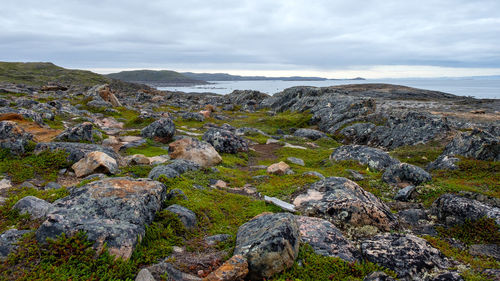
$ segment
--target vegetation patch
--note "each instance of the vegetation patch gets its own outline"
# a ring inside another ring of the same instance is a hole
[[[467,219],[465,223],[448,228],[442,227],[438,227],[436,228],[441,237],[448,238],[454,238],[462,242],[467,245],[478,244],[500,244],[500,226],[496,224],[495,220],[487,217],[474,221],[468,220]]]
[[[437,159],[442,153],[445,146],[435,141],[433,141],[425,144],[420,144],[409,146],[404,146],[397,148],[390,153],[391,156],[396,158],[403,162],[422,167],[424,167],[431,162]]]
[[[168,154],[167,150],[163,148],[164,146],[165,145],[154,141],[150,139],[147,139],[145,144],[142,145],[137,147],[132,147],[127,149],[126,152],[127,155],[142,154],[146,156],[146,157],[150,157]]]

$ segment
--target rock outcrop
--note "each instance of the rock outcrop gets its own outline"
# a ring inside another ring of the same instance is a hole
[[[9,150],[12,154],[22,154],[25,152],[25,148],[29,142],[33,139],[33,135],[26,132],[13,121],[0,121],[0,148]]]
[[[188,160],[194,162],[203,167],[208,167],[213,166],[219,164],[222,160],[221,156],[217,152],[212,145],[206,142],[197,140],[197,139],[186,137],[169,144],[169,154],[172,159],[181,159]]]
[[[60,141],[77,142],[93,142],[93,130],[92,132],[93,127],[92,123],[88,122],[85,122],[80,124],[73,127],[67,129],[60,134],[56,137],[56,140]]]
[[[438,219],[449,225],[464,223],[467,219],[472,221],[487,217],[495,220],[497,224],[500,224],[500,208],[490,206],[475,200],[452,194],[444,194],[433,203],[432,210],[437,215]]]
[[[378,170],[384,170],[391,166],[399,163],[399,161],[391,157],[388,153],[376,148],[360,145],[346,145],[338,148],[334,150],[330,156],[330,159],[334,161],[349,160],[353,160],[365,165],[368,165],[370,168]]]
[[[146,127],[141,131],[141,136],[146,138],[150,138],[160,142],[166,143],[170,141],[173,137],[175,133],[175,125],[170,118],[162,118],[152,123]]]

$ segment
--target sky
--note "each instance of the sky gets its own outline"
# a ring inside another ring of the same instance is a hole
[[[222,72],[245,75],[289,76],[293,75],[344,78],[356,77],[377,78],[500,75],[500,0],[494,0],[423,0],[415,1],[393,0],[349,0],[274,0],[270,1],[256,0],[195,0],[169,1],[53,0],[0,0],[0,61],[49,61],[67,68],[89,69],[101,73],[135,69],[163,69],[199,72]]]

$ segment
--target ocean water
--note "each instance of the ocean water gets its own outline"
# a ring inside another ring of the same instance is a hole
[[[297,86],[311,86],[322,87],[346,84],[379,83],[387,83],[443,92],[463,96],[471,96],[477,98],[500,99],[500,78],[459,78],[413,79],[378,79],[356,80],[336,80],[314,81],[288,81],[274,80],[252,81],[209,81],[214,84],[184,87],[158,87],[159,90],[191,92],[199,92],[197,93],[207,92],[221,94],[228,94],[235,90],[257,90],[271,95],[279,92],[287,88]]]

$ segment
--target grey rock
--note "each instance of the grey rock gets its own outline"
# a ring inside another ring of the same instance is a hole
[[[33,140],[33,135],[26,132],[13,121],[0,121],[0,148],[8,150],[14,154],[21,154],[25,153],[25,148],[28,143]]]
[[[158,120],[145,127],[141,132],[141,136],[148,138],[155,139],[162,142],[166,143],[172,139],[175,133],[175,125],[170,118],[162,118]]]
[[[209,245],[215,245],[215,244],[229,240],[231,237],[231,235],[227,234],[219,234],[210,236],[204,238],[205,242]]]
[[[302,166],[305,166],[304,160],[300,159],[301,158],[292,157],[288,157],[287,160],[291,163]]]
[[[148,177],[152,179],[158,179],[162,175],[168,178],[174,178],[186,172],[198,170],[202,167],[196,163],[188,160],[177,159],[172,161],[166,165],[160,165],[153,168],[149,173]]]
[[[410,234],[392,234],[386,233],[375,236],[371,239],[364,240],[361,244],[361,249],[363,256],[371,262],[379,264],[396,272],[399,278],[405,278],[413,280],[420,280],[429,271],[435,269],[445,269],[451,266],[449,262],[440,251],[432,247],[426,240]]]
[[[249,267],[249,273],[247,277],[251,280],[261,280],[272,276],[293,265],[294,262],[298,255],[300,240],[300,235],[296,219],[292,214],[286,213],[277,213],[275,214],[263,214],[242,225],[238,230],[234,255],[241,255],[247,259]]]
[[[391,157],[388,153],[378,149],[366,146],[358,145],[345,145],[347,146],[342,146],[334,150],[330,156],[330,159],[335,161],[346,160],[353,160],[357,161],[362,164],[367,165],[373,169],[380,170],[384,170],[391,166],[399,163],[399,161]]]
[[[316,140],[322,138],[328,138],[328,136],[324,133],[320,131],[312,129],[300,128],[302,129],[298,129],[292,134],[295,136],[300,137],[304,137],[312,140]]]
[[[328,178],[318,181],[310,185],[307,190],[295,197],[293,203],[299,211],[306,215],[320,217],[333,222],[336,226],[343,227],[350,225],[357,227],[367,225],[371,225],[383,230],[390,230],[396,223],[396,219],[388,207],[374,195],[366,191],[354,182],[345,178],[337,177],[328,177]]]
[[[180,198],[182,200],[186,200],[188,199],[184,192],[180,189],[178,189],[177,188],[169,191],[166,198],[168,200],[177,199],[175,198]]]
[[[49,150],[53,151],[58,150],[63,150],[69,154],[67,159],[71,163],[77,162],[83,158],[91,152],[95,151],[99,151],[105,153],[116,160],[120,159],[120,157],[113,149],[99,145],[95,144],[80,143],[62,142],[51,142],[47,143],[38,143],[35,148],[35,154],[44,150]]]
[[[476,244],[469,246],[468,253],[474,256],[484,256],[493,258],[497,260],[500,260],[500,245],[496,244]]]
[[[283,201],[279,199],[274,197],[264,196],[264,200],[267,202],[274,204],[274,205],[279,207],[285,211],[292,212],[293,214],[296,210],[294,205]]]
[[[350,177],[351,179],[356,181],[360,181],[365,179],[363,175],[357,171],[350,169],[346,169],[347,173],[348,171],[351,176]]]
[[[391,277],[384,272],[378,271],[379,272],[374,272],[364,278],[363,281],[395,281],[395,279]]]
[[[448,156],[455,155],[455,156],[459,155],[470,158],[481,160],[500,161],[500,139],[487,132],[477,129],[472,130],[474,131],[462,133],[453,139],[445,148],[442,155],[446,155]]]
[[[166,208],[166,211],[167,210],[177,215],[183,224],[187,229],[190,229],[195,228],[197,223],[196,214],[190,210],[182,206],[175,204]]]
[[[90,241],[94,241],[94,248],[101,249],[106,244],[108,249],[111,254],[127,259],[131,256],[139,237],[143,237],[145,233],[145,226],[152,221],[156,212],[161,210],[161,206],[166,196],[166,186],[161,183],[147,179],[115,178],[108,178],[96,181],[76,189],[72,189],[70,195],[54,202],[53,206],[46,219],[36,232],[36,237],[39,242],[43,242],[48,238],[54,238],[63,233],[71,235],[79,231],[85,231]]]
[[[147,268],[142,268],[144,269],[141,269],[135,279],[135,281],[156,281],[156,280]]]
[[[202,139],[207,142],[211,144],[218,152],[231,153],[244,152],[248,151],[248,145],[247,141],[231,132],[227,130],[212,128],[205,132]]]
[[[346,261],[353,262],[359,259],[361,256],[359,252],[353,244],[343,236],[341,232],[331,223],[323,219],[303,216],[298,216],[296,217],[299,227],[301,241],[310,245],[318,255],[333,257],[338,257]]]
[[[76,142],[80,142],[84,141],[93,142],[93,130],[92,132],[93,127],[92,123],[88,122],[85,122],[80,124],[73,127],[67,129],[60,134],[56,137],[56,140],[61,141]]]
[[[413,185],[417,185],[433,180],[430,174],[421,168],[407,163],[399,163],[388,167],[383,174],[382,179],[387,183],[392,184],[396,184],[404,182],[405,183],[409,183]]]
[[[372,133],[373,133],[376,126],[377,125],[375,125],[371,123],[355,123],[355,124],[348,126],[341,130],[340,130],[339,134],[344,136],[346,140],[350,143],[357,144],[367,144],[371,138]]]
[[[153,277],[157,280],[162,280],[162,276],[166,275],[168,276],[166,281],[201,281],[202,279],[192,275],[182,272],[176,268],[170,263],[166,262],[160,262],[160,263],[147,267],[147,269]]]
[[[398,201],[402,201],[405,202],[410,200],[408,199],[411,199],[413,193],[415,192],[416,188],[415,186],[411,185],[409,185],[404,188],[400,189],[395,196],[394,199]]]
[[[10,229],[0,234],[0,261],[8,257],[8,255],[18,247],[16,244],[22,237],[25,234],[30,232],[30,230],[24,230]]]
[[[432,206],[433,213],[443,222],[448,225],[463,223],[468,219],[473,221],[478,220],[484,217],[487,217],[495,220],[497,224],[500,224],[500,208],[490,206],[475,200],[451,194],[444,194],[435,201]]]
[[[440,155],[436,160],[432,162],[427,165],[426,169],[430,171],[435,170],[455,170],[459,167],[455,164],[458,163],[460,159],[452,156],[442,155]]]
[[[202,122],[206,119],[205,118],[202,114],[198,113],[188,112],[181,115],[184,120],[192,120],[200,122]]]
[[[438,275],[431,279],[431,281],[462,281],[464,280],[462,276],[457,272],[447,272]]]
[[[325,179],[325,178],[321,173],[314,171],[308,171],[310,172],[305,172],[301,175],[308,176],[313,176],[317,177],[321,179]]]
[[[55,182],[50,182],[46,184],[44,188],[45,190],[54,189],[59,189],[63,187],[59,184]]]
[[[28,213],[32,219],[39,219],[45,217],[51,208],[53,204],[46,202],[46,201],[33,196],[26,196],[18,201],[13,207],[13,209],[17,209],[21,214]]]

